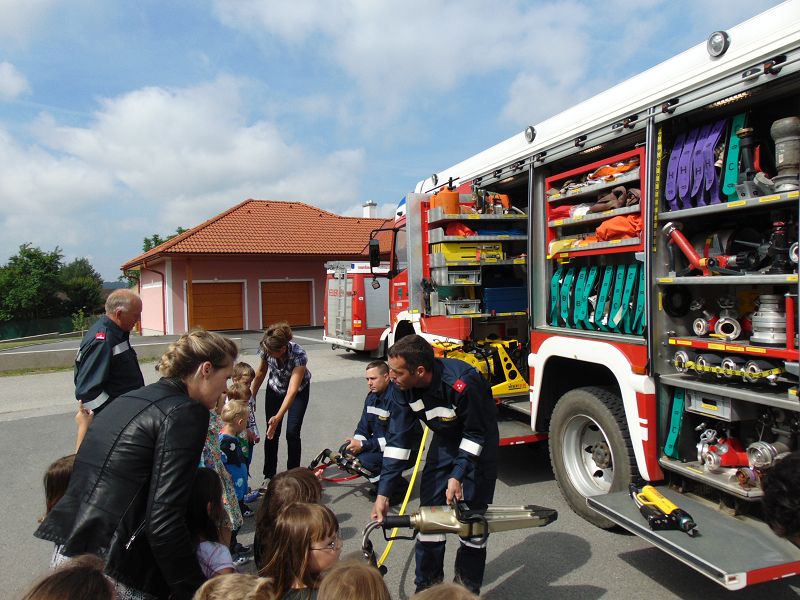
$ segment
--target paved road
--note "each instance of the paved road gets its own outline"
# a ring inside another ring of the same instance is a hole
[[[497,504],[537,504],[558,509],[560,518],[549,527],[494,535],[490,542],[484,592],[486,599],[555,598],[590,600],[597,598],[647,598],[651,600],[686,598],[783,600],[800,596],[800,579],[771,583],[731,593],[633,536],[596,529],[569,511],[558,492],[548,463],[546,446],[501,448],[501,465],[495,500]],[[19,597],[26,586],[47,569],[52,546],[31,536],[43,506],[41,476],[52,459],[71,452],[74,435],[71,373],[0,378],[0,436],[5,456],[0,469],[3,485],[0,494],[0,509],[3,515],[3,543],[0,549],[0,584],[3,598]],[[362,377],[367,358],[335,350],[322,343],[320,330],[298,332],[298,341],[308,350],[313,378],[311,400],[304,428],[303,462],[309,462],[323,447],[336,447],[346,434],[351,433],[360,412],[365,389]],[[361,530],[368,520],[371,502],[365,495],[366,486],[358,482],[326,485],[324,500],[340,517],[346,553],[358,550]],[[413,543],[398,540],[388,560],[387,584],[395,600],[409,597],[413,592]],[[258,335],[243,336],[244,359],[255,365]],[[447,577],[451,577],[456,540],[448,540]],[[257,484],[263,459],[258,447],[252,471]],[[247,520],[242,537],[247,544],[252,538],[253,520]],[[151,362],[144,367],[147,382],[157,378]],[[381,551],[383,542],[372,536]]]

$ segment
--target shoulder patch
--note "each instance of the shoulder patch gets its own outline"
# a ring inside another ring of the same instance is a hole
[[[459,393],[463,392],[467,387],[467,385],[462,379],[458,379],[453,383],[452,388]]]
[[[95,336],[95,339],[101,340],[105,340],[106,338],[106,333],[103,331],[98,331]]]

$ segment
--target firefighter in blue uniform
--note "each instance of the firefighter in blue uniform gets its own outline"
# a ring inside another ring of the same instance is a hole
[[[369,471],[375,474],[374,478],[369,480],[374,483],[378,481],[380,476],[391,409],[394,399],[399,392],[390,379],[388,365],[382,361],[373,361],[367,365],[365,376],[369,391],[365,401],[361,417],[353,436],[346,439],[346,452],[358,457],[361,464]],[[411,432],[412,449],[417,446],[421,437],[421,427],[418,422]]]
[[[76,357],[74,370],[75,396],[82,404],[83,410],[97,413],[111,400],[125,393],[138,389],[144,385],[142,373],[138,363],[137,356],[130,344],[129,333],[140,319],[142,308],[142,302],[138,295],[127,288],[113,291],[108,297],[105,306],[106,313],[85,333]]]
[[[391,378],[402,393],[397,396],[391,415],[377,497],[372,512],[372,520],[381,521],[386,516],[393,487],[413,449],[409,442],[414,424],[421,419],[434,433],[421,479],[420,504],[426,506],[444,505],[462,499],[472,508],[483,508],[492,502],[496,480],[499,439],[496,407],[488,384],[476,370],[462,361],[435,358],[432,347],[421,336],[409,335],[401,339],[389,349],[388,358]],[[445,536],[419,534],[415,550],[417,592],[443,581]],[[486,544],[461,540],[455,563],[455,580],[478,595],[482,583],[486,558]]]

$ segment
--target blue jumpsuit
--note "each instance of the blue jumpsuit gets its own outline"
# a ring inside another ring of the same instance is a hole
[[[424,421],[434,433],[427,455],[421,481],[420,504],[424,506],[445,505],[448,480],[453,477],[462,483],[464,500],[471,508],[483,508],[492,502],[496,480],[499,439],[496,406],[487,383],[475,369],[462,361],[444,358],[435,360],[431,385],[427,388],[402,391],[397,395],[391,413],[377,494],[389,497],[405,463],[413,449],[409,443],[416,420]],[[416,584],[418,591],[443,581],[445,534],[419,534],[416,543]],[[462,540],[454,562],[456,579],[477,594],[482,583],[486,558],[486,545]]]
[[[384,449],[386,445],[386,434],[389,422],[392,406],[398,396],[403,393],[391,381],[387,388],[380,394],[370,392],[366,397],[361,417],[355,431],[354,438],[362,441],[362,448],[357,457],[364,467],[376,475],[375,481],[377,481],[381,473]],[[418,446],[421,435],[421,425],[415,420],[409,439],[412,455]]]

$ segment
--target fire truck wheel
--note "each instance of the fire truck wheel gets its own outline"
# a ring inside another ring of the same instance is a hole
[[[552,414],[549,433],[551,463],[557,483],[563,496],[573,510],[584,519],[603,529],[611,529],[614,524],[586,505],[586,497],[610,492],[627,490],[630,483],[638,475],[621,399],[617,394],[601,387],[583,387],[566,392],[558,401]]]

